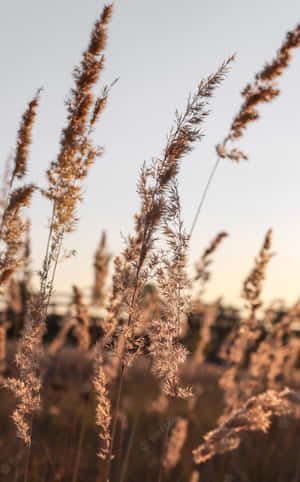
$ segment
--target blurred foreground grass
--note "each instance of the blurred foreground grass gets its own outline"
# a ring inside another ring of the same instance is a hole
[[[159,388],[149,374],[147,359],[143,359],[129,372],[123,399],[117,436],[111,482],[123,480],[129,482],[152,482],[157,480],[164,437],[169,413],[172,427],[177,417],[182,416],[189,420],[188,434],[179,464],[168,474],[164,474],[164,482],[188,482],[193,469],[200,470],[200,481],[213,482],[258,481],[269,482],[300,481],[300,423],[286,419],[280,421],[274,420],[269,434],[255,433],[247,434],[239,449],[224,455],[218,455],[208,462],[197,467],[193,464],[191,452],[201,441],[204,434],[215,427],[223,408],[222,393],[218,386],[218,381],[222,368],[212,364],[204,364],[184,373],[185,382],[193,384],[197,396],[194,402],[177,401],[163,413],[154,412],[151,408],[153,401],[158,398]],[[30,482],[55,481],[73,481],[77,459],[79,463],[77,482],[102,481],[103,466],[97,457],[98,438],[94,419],[95,407],[91,389],[92,365],[91,358],[86,358],[74,347],[66,347],[48,364],[45,385],[43,410],[34,420],[33,438],[30,461]],[[0,481],[22,481],[27,452],[22,442],[16,439],[14,426],[11,417],[15,402],[12,396],[2,389],[0,412],[1,435],[0,440]],[[7,356],[12,359],[15,345],[10,342]],[[80,437],[83,442],[79,450]],[[114,397],[114,386],[111,391]]]

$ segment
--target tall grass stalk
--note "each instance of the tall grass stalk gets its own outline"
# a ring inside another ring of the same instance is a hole
[[[259,103],[264,103],[269,102],[276,98],[280,93],[275,80],[282,74],[284,69],[288,67],[290,62],[292,49],[297,48],[300,44],[300,25],[297,25],[293,30],[287,33],[285,39],[271,63],[267,63],[260,72],[255,75],[254,82],[248,84],[242,92],[244,101],[239,111],[234,118],[228,134],[225,138],[222,143],[216,146],[217,158],[209,176],[198,206],[191,226],[190,235],[192,235],[205,201],[209,189],[212,183],[221,160],[226,158],[238,162],[243,159],[246,160],[247,156],[241,151],[235,147],[228,148],[228,143],[232,142],[234,146],[237,139],[241,137],[248,124],[260,118],[256,108]]]
[[[221,83],[234,57],[230,57],[217,71],[206,80],[201,81],[195,94],[189,97],[184,114],[176,113],[176,122],[169,135],[166,146],[161,157],[154,161],[149,167],[143,164],[138,184],[138,193],[141,199],[141,210],[135,217],[135,234],[127,237],[127,245],[121,257],[116,258],[113,291],[109,309],[111,315],[106,321],[104,328],[108,339],[115,330],[120,306],[125,306],[129,317],[123,332],[125,343],[120,369],[116,403],[113,420],[110,451],[108,455],[107,469],[105,478],[107,482],[110,471],[111,459],[115,436],[123,384],[126,368],[140,352],[143,344],[142,339],[137,342],[135,338],[135,331],[140,325],[140,299],[143,288],[159,267],[159,259],[154,251],[156,235],[164,220],[164,215],[168,211],[170,220],[172,213],[172,195],[169,199],[169,189],[178,174],[181,160],[194,146],[195,142],[200,140],[203,136],[201,125],[208,114],[207,109],[208,101],[215,89]]]
[[[45,256],[40,273],[40,285],[38,295],[29,303],[25,317],[23,334],[18,346],[16,361],[20,374],[19,378],[11,378],[6,381],[6,386],[13,391],[19,400],[17,407],[13,415],[17,428],[17,434],[30,448],[31,442],[31,422],[33,413],[40,409],[40,395],[42,382],[41,369],[42,342],[46,329],[46,321],[48,308],[54,284],[55,275],[64,237],[68,233],[72,231],[77,221],[75,211],[78,204],[82,199],[81,192],[81,184],[94,160],[101,155],[102,149],[93,146],[90,136],[91,129],[100,113],[99,106],[99,99],[94,100],[91,90],[104,67],[104,57],[102,53],[106,43],[106,28],[112,12],[112,5],[105,7],[100,18],[95,24],[88,48],[84,53],[80,65],[75,68],[73,74],[75,84],[66,103],[68,115],[66,125],[62,131],[60,142],[60,151],[56,160],[52,162],[47,172],[48,182],[48,189],[42,192],[52,203],[52,215],[50,221],[49,233]]]

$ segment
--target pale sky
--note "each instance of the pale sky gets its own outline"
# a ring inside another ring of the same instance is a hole
[[[216,93],[211,106],[211,114],[205,125],[205,137],[184,160],[179,178],[185,222],[188,230],[210,171],[216,159],[214,146],[224,138],[242,101],[240,93],[265,62],[273,58],[287,31],[293,29],[300,20],[300,2],[295,0],[280,1],[276,0],[209,0],[117,0],[109,30],[105,72],[95,91],[101,92],[104,83],[120,78],[113,90],[107,107],[95,131],[94,140],[105,147],[105,153],[92,168],[84,186],[84,201],[79,210],[81,219],[77,232],[66,240],[65,248],[78,250],[78,256],[59,265],[55,289],[67,291],[74,282],[85,288],[91,284],[93,256],[102,230],[106,228],[111,251],[117,255],[122,247],[121,233],[131,232],[134,212],[139,208],[136,186],[139,167],[144,160],[160,155],[173,122],[175,109],[183,107],[189,92],[194,90],[201,79],[214,72],[221,62],[234,52],[237,58],[228,76]],[[252,266],[254,258],[269,227],[274,229],[274,251],[278,254],[271,260],[264,289],[264,300],[281,297],[291,303],[300,293],[300,259],[299,252],[300,230],[300,138],[299,133],[300,81],[300,49],[294,50],[291,64],[280,80],[281,96],[273,102],[259,107],[261,118],[250,126],[239,145],[248,154],[249,161],[237,165],[225,160],[220,166],[191,241],[190,260],[191,267],[211,239],[222,229],[230,234],[214,257],[213,276],[208,288],[209,300],[222,295],[227,302],[238,302],[242,283]],[[71,72],[87,45],[93,24],[102,11],[104,3],[98,0],[54,0],[47,2],[39,0],[12,0],[1,3],[0,15],[1,95],[1,129],[0,156],[2,168],[10,151],[15,145],[17,129],[25,107],[40,86],[44,87],[33,133],[28,180],[45,185],[45,171],[59,149],[59,136],[65,117],[64,101],[72,84]],[[36,194],[31,209],[34,267],[38,270],[44,252],[50,206]]]

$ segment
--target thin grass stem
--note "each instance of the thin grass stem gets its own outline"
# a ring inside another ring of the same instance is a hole
[[[207,183],[205,187],[201,198],[194,218],[192,224],[191,229],[189,234],[190,236],[191,237],[195,227],[201,211],[205,200],[206,199],[209,188],[212,183],[215,173],[219,165],[221,159],[222,158],[218,157],[209,176]]]

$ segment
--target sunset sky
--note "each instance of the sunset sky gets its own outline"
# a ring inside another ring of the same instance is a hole
[[[62,263],[57,273],[56,290],[68,291],[74,282],[85,289],[91,284],[93,256],[102,230],[106,228],[110,250],[117,255],[122,248],[122,235],[132,231],[134,213],[139,207],[136,185],[139,168],[144,160],[148,161],[160,155],[173,122],[175,109],[182,109],[189,93],[194,91],[201,79],[216,71],[221,62],[235,52],[237,57],[228,76],[216,93],[211,105],[211,113],[204,127],[205,137],[184,160],[179,178],[185,224],[189,231],[200,198],[216,158],[215,145],[225,137],[242,102],[241,91],[267,61],[272,59],[288,31],[300,22],[300,2],[295,0],[280,1],[276,0],[212,0],[204,2],[197,0],[117,0],[109,30],[105,72],[95,92],[118,77],[107,107],[95,131],[95,142],[104,146],[105,152],[92,168],[84,186],[84,201],[79,210],[80,220],[77,231],[66,239],[65,249],[77,249],[77,256]],[[207,299],[223,296],[226,302],[240,303],[240,293],[243,280],[253,265],[253,260],[269,227],[274,229],[273,249],[276,253],[270,264],[264,289],[264,299],[285,298],[289,304],[300,295],[300,120],[300,50],[294,50],[290,66],[279,80],[281,95],[274,102],[258,107],[262,117],[250,126],[239,144],[250,160],[237,165],[226,160],[220,165],[192,237],[189,262],[190,269],[212,238],[222,229],[230,234],[214,257],[213,276],[208,288]],[[0,19],[1,69],[0,85],[1,99],[1,137],[0,148],[1,172],[8,155],[15,145],[18,126],[25,107],[40,86],[44,87],[34,129],[30,154],[28,180],[45,185],[45,171],[59,151],[59,138],[66,112],[64,101],[72,85],[72,72],[88,42],[93,23],[101,13],[104,3],[98,0],[54,0],[47,2],[36,0],[2,2]],[[31,210],[34,268],[39,269],[45,247],[50,206],[47,201],[35,195]]]

